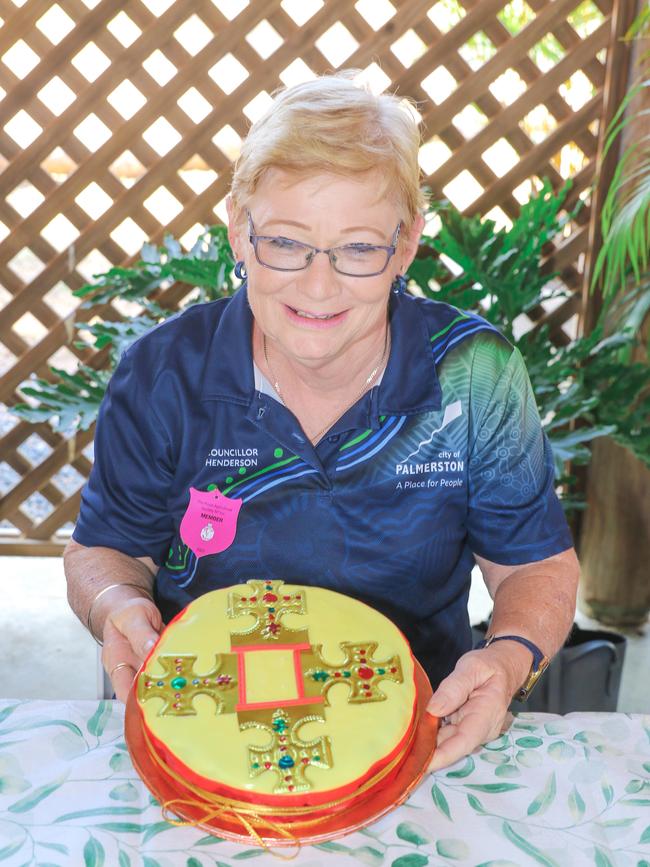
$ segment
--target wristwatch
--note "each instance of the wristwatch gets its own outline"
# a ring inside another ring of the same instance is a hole
[[[520,701],[526,701],[535,686],[550,663],[550,659],[542,652],[538,646],[528,639],[521,636],[513,635],[503,635],[501,636],[490,636],[485,638],[476,645],[476,649],[484,648],[497,641],[506,640],[516,641],[529,649],[533,656],[533,662],[529,674],[521,687],[513,697]]]

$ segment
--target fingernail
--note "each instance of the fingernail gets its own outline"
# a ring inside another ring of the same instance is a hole
[[[152,649],[156,642],[152,639],[149,639],[149,640],[145,642],[144,649],[144,653],[146,654]]]

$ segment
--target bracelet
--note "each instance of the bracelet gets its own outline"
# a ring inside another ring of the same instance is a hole
[[[491,636],[481,641],[477,644],[475,649],[481,649],[489,646],[494,642],[504,640],[516,641],[526,647],[533,654],[533,663],[531,671],[536,674],[539,669],[540,665],[546,657],[539,647],[528,639],[517,635],[504,635],[502,636]]]
[[[533,663],[526,679],[513,697],[519,701],[526,701],[534,687],[550,663],[549,657],[545,656],[538,646],[528,639],[517,635],[510,635],[496,636],[492,635],[478,643],[475,649],[488,647],[496,641],[507,640],[518,642],[527,648],[533,654]]]
[[[99,646],[103,646],[103,641],[98,638],[92,628],[92,624],[91,620],[93,609],[95,605],[101,597],[109,591],[116,588],[127,586],[135,588],[145,593],[145,595],[153,602],[153,598],[146,588],[141,585],[129,582],[121,582],[109,585],[101,590],[93,599],[89,607],[87,615],[86,624],[87,629],[92,637]]]

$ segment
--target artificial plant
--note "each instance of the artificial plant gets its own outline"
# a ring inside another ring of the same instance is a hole
[[[572,340],[567,346],[555,347],[545,326],[522,333],[518,325],[522,314],[530,313],[546,299],[565,297],[569,291],[542,268],[544,247],[575,214],[561,214],[569,185],[555,194],[546,181],[539,192],[525,205],[510,228],[497,229],[492,220],[464,216],[447,203],[434,203],[430,216],[438,215],[442,226],[434,238],[423,237],[421,251],[409,270],[412,289],[434,299],[477,311],[498,327],[521,352],[526,361],[543,423],[554,451],[557,478],[566,508],[578,505],[572,491],[572,480],[564,471],[568,460],[574,465],[590,461],[589,442],[608,433],[650,465],[650,397],[635,403],[648,367],[623,361],[620,352],[635,342],[629,328],[605,337],[600,324],[589,336]],[[94,349],[109,348],[108,369],[99,371],[82,364],[74,375],[53,369],[53,381],[29,380],[20,389],[32,402],[14,407],[13,412],[30,421],[48,420],[57,429],[88,428],[95,418],[105,387],[120,355],[129,344],[175,312],[165,308],[162,291],[176,280],[196,287],[184,304],[213,300],[233,292],[232,271],[234,263],[224,227],[213,227],[204,233],[189,253],[183,255],[179,243],[168,237],[162,247],[144,245],[141,260],[129,268],[113,268],[76,292],[87,305],[104,305],[114,297],[137,302],[141,312],[125,321],[98,320],[94,324],[78,323],[78,328],[94,341]],[[455,263],[456,276],[451,278],[439,255]]]

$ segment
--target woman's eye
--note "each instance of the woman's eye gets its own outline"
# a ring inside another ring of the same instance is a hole
[[[376,251],[377,247],[373,245],[359,244],[351,245],[342,248],[345,252],[347,254],[355,256],[362,256],[366,255],[371,254]]]
[[[296,248],[300,246],[297,242],[292,241],[292,240],[280,237],[273,238],[269,238],[267,243],[272,247],[276,249],[280,249],[285,250],[292,249]]]

